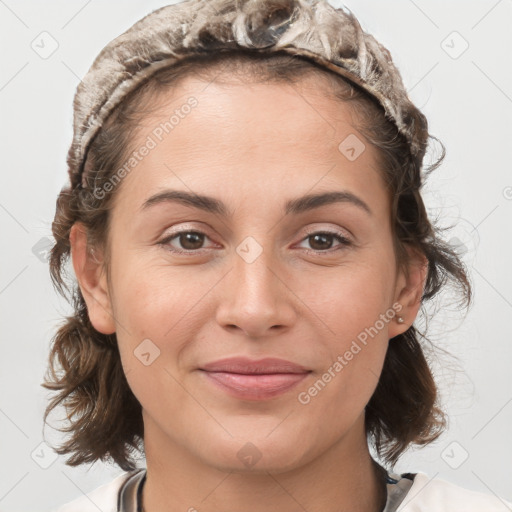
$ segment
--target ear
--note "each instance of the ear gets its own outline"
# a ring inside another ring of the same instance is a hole
[[[115,324],[111,302],[108,291],[106,276],[104,271],[103,258],[101,254],[87,246],[87,231],[83,224],[76,222],[72,227],[70,233],[71,256],[75,274],[77,278],[82,294],[86,303],[90,321],[96,330],[104,334],[113,334],[115,331]]]
[[[390,338],[394,337],[406,331],[413,323],[418,313],[420,307],[428,270],[428,261],[425,255],[419,251],[406,245],[410,260],[408,266],[407,275],[404,270],[400,270],[395,289],[394,303],[399,303],[402,307],[400,310],[396,309],[397,313],[394,319],[389,325],[388,333]],[[402,317],[404,321],[402,324],[397,322],[397,317]]]

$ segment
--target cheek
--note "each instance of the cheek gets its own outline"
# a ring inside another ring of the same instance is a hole
[[[160,342],[169,338],[173,338],[174,334],[194,324],[193,319],[200,307],[198,303],[202,302],[204,307],[205,291],[210,287],[208,278],[190,279],[190,272],[180,272],[179,269],[159,266],[140,271],[127,273],[125,277],[121,277],[116,290],[116,319],[125,329],[121,328],[121,334],[127,334],[133,343],[146,337],[153,337]]]
[[[328,279],[317,279],[306,284],[302,290],[304,301],[321,321],[323,336],[323,344],[319,348],[323,353],[325,364],[323,371],[319,373],[313,386],[303,390],[305,394],[301,403],[314,402],[318,414],[335,415],[341,409],[345,412],[351,411],[356,415],[360,413],[370,398],[378,382],[388,345],[388,329],[396,314],[393,304],[394,267],[387,260],[374,258],[366,263],[335,269]]]
[[[367,260],[328,269],[322,268],[306,277],[300,276],[294,285],[296,290],[300,290],[300,297],[305,305],[313,311],[322,322],[327,330],[336,337],[345,341],[349,338],[356,338],[360,333],[374,325],[379,319],[381,315],[389,311],[388,317],[393,314],[394,268],[385,258]],[[387,332],[387,322],[383,326],[379,321],[378,328]]]
[[[119,349],[124,371],[130,388],[141,404],[158,415],[158,411],[177,411],[185,405],[186,399],[179,384],[182,356],[190,341],[197,338],[201,324],[197,318],[197,313],[202,307],[198,303],[204,295],[204,286],[210,287],[207,280],[189,280],[190,272],[182,272],[178,269],[138,260],[124,263],[125,267],[119,265],[112,282],[116,294],[115,311]]]

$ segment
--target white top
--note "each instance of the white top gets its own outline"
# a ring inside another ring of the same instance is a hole
[[[512,503],[491,494],[486,494],[465,489],[442,479],[435,478],[431,479],[425,474],[420,472],[415,474],[407,474],[397,475],[389,473],[387,484],[388,498],[384,512],[512,512]],[[51,512],[137,512],[137,498],[140,494],[145,477],[145,469],[137,469],[130,472],[125,472],[108,483],[97,488],[86,495],[80,497]]]

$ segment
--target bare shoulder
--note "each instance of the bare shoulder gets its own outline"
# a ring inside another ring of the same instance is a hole
[[[443,479],[433,478],[421,472],[416,474],[413,484],[398,510],[402,512],[444,511],[449,512],[512,512],[512,503],[493,494],[488,494],[470,490],[459,486]]]

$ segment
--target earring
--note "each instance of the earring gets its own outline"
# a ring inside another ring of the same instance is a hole
[[[402,323],[404,323],[404,318],[400,316],[397,317],[397,322],[401,324]]]

